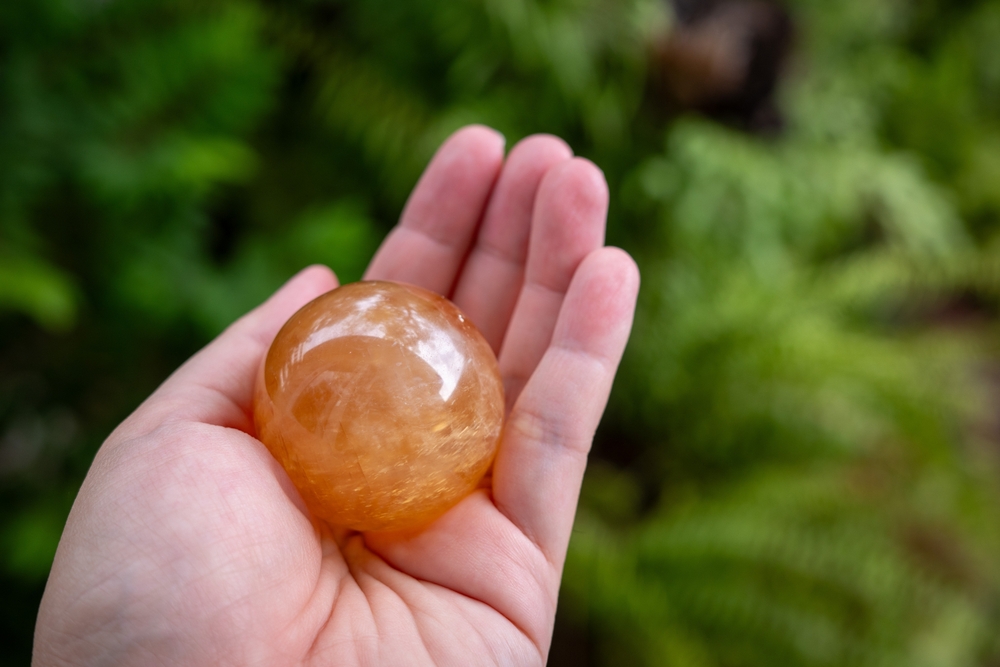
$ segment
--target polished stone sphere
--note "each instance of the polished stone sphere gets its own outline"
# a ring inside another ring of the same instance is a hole
[[[491,465],[500,437],[504,413],[504,390],[493,351],[474,325],[449,300],[421,288],[388,282],[362,282],[346,285],[322,295],[295,313],[277,334],[261,366],[255,390],[254,416],[258,437],[282,465],[312,512],[331,524],[361,531],[411,529],[433,520],[473,490]]]

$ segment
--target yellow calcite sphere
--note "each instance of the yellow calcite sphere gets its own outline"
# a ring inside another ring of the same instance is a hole
[[[331,524],[361,531],[394,530],[415,527],[433,520],[473,490],[491,465],[500,437],[504,412],[504,393],[495,356],[480,332],[450,301],[425,289],[388,282],[362,282],[346,285],[318,297],[294,314],[278,333],[260,367],[254,397],[254,416],[258,437],[282,465],[313,513]]]

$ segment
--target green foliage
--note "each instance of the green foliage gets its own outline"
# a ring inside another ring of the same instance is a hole
[[[46,328],[59,330],[68,328],[74,320],[76,308],[76,301],[72,281],[64,274],[50,265],[29,256],[9,256],[4,258],[4,263],[0,268],[0,307],[23,312],[33,317],[38,324]]]
[[[785,127],[766,138],[668,108],[658,87],[656,50],[674,19],[662,0],[350,0],[211,0],[207,2],[11,0],[0,5],[0,417],[0,584],[11,593],[0,621],[12,664],[27,659],[33,614],[68,506],[102,437],[183,359],[306,263],[327,263],[346,281],[357,279],[434,149],[449,132],[469,121],[494,125],[513,142],[533,132],[555,132],[604,169],[612,188],[610,239],[639,258],[644,283],[635,330],[596,448],[566,569],[552,664],[573,664],[574,645],[589,646],[588,664],[747,667],[762,665],[988,665],[1000,658],[1000,645],[991,636],[1000,602],[1000,504],[997,482],[993,329],[1000,295],[1000,1],[790,0],[797,45],[778,94]]]
[[[946,527],[934,538],[894,516],[871,511],[878,494],[856,483],[850,485],[837,471],[801,470],[793,478],[783,471],[754,475],[721,494],[677,503],[669,515],[646,522],[625,536],[612,534],[585,515],[581,517],[566,578],[601,630],[629,639],[626,649],[612,641],[607,658],[623,650],[637,652],[633,664],[692,665],[734,664],[831,665],[961,665],[974,663],[979,647],[988,641],[993,628],[974,598],[960,592],[975,577],[962,553],[951,551]],[[906,545],[939,551],[925,554],[926,563],[906,550]],[[938,562],[947,554],[952,567],[944,571]]]

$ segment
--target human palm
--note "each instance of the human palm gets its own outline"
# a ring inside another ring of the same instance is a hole
[[[365,277],[413,283],[450,296],[478,326],[497,353],[508,397],[508,419],[492,472],[479,489],[426,528],[404,532],[363,534],[327,526],[311,517],[284,472],[255,437],[250,408],[254,374],[276,331],[295,310],[337,284],[332,272],[319,266],[307,269],[182,366],[110,436],[97,455],[67,522],[39,613],[34,654],[35,665],[539,665],[546,662],[560,578],[588,450],[629,331],[638,283],[636,266],[623,251],[602,247],[608,193],[601,172],[553,137],[535,136],[520,142],[504,161],[502,137],[483,127],[469,127],[453,135],[438,152],[412,194],[400,222],[375,257]]]

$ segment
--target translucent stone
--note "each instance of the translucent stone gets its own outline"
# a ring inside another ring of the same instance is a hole
[[[424,289],[387,282],[362,282],[342,286],[315,299],[293,315],[276,336],[258,373],[254,402],[254,415],[258,437],[281,463],[313,513],[331,524],[366,531],[412,528],[431,521],[472,491],[490,467],[500,436],[504,412],[503,388],[493,351],[474,325],[448,300]]]

